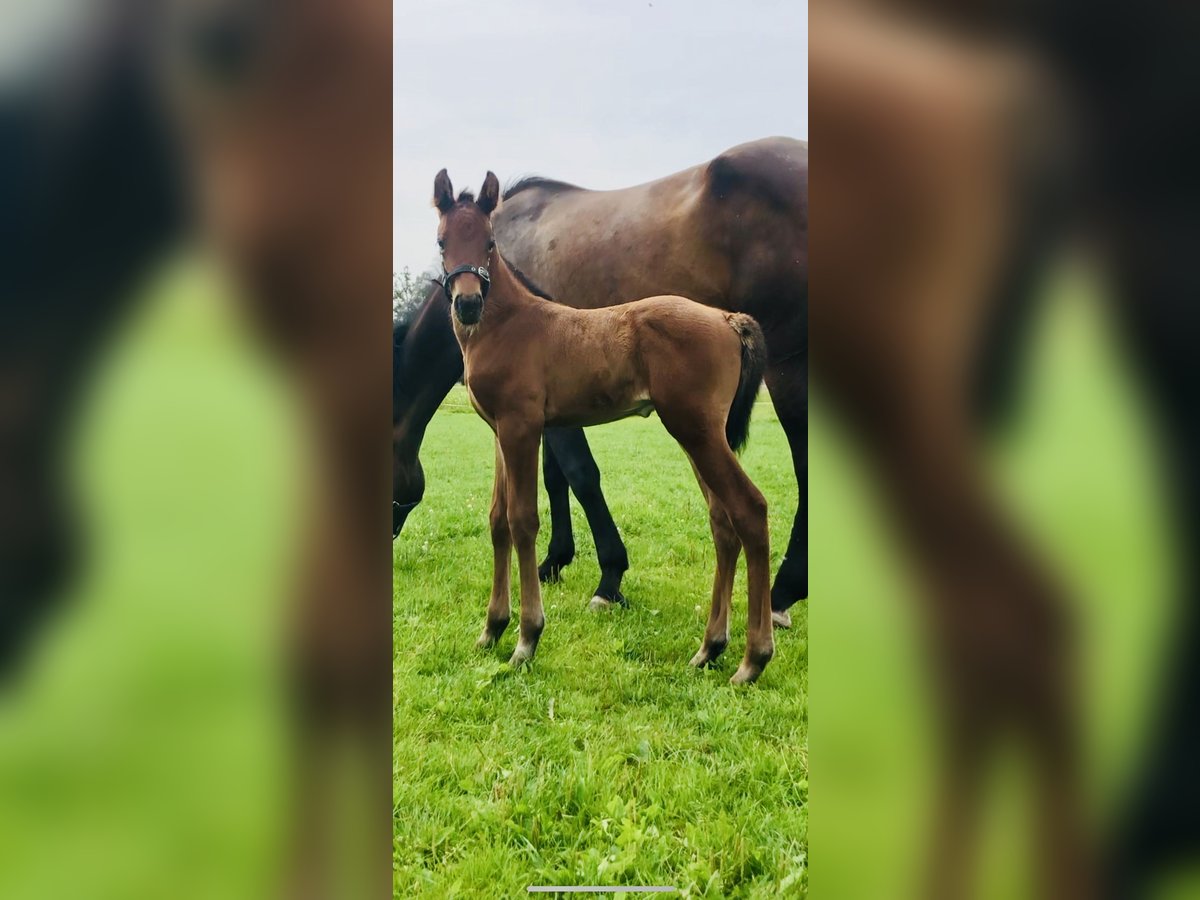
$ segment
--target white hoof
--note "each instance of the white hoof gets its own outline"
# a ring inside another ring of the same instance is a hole
[[[591,612],[600,612],[612,609],[616,604],[612,601],[606,599],[596,594],[591,600],[588,607]]]
[[[772,611],[772,621],[774,626],[783,629],[790,629],[792,626],[792,621],[789,611]]]

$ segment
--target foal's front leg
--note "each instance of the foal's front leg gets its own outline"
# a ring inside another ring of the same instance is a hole
[[[536,548],[538,525],[538,452],[542,429],[542,422],[514,422],[500,420],[497,432],[505,472],[509,531],[517,552],[520,583],[520,637],[510,661],[512,665],[519,666],[533,657],[544,626],[544,614],[541,600]]]
[[[493,495],[489,518],[494,554],[493,584],[484,629],[477,642],[477,647],[484,649],[492,647],[500,638],[507,626],[510,618],[510,574],[512,541],[508,523],[507,500],[507,489],[503,456],[498,438],[495,450],[495,470]]]

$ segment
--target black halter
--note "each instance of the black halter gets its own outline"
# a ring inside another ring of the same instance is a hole
[[[444,273],[440,282],[447,299],[452,299],[451,287],[454,278],[462,274],[468,273],[476,275],[481,283],[482,298],[486,298],[490,287],[490,273],[486,267],[463,264],[450,271]]]

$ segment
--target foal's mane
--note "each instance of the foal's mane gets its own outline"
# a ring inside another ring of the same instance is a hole
[[[519,193],[531,189],[540,189],[550,193],[559,193],[569,191],[579,191],[584,189],[578,186],[561,181],[547,178],[540,176],[532,175],[523,177],[509,184],[505,189],[502,199],[507,200]]]
[[[537,297],[552,302],[557,302],[554,298],[537,286],[529,277],[510,261],[502,255],[498,254],[506,266],[514,275],[524,288]]]

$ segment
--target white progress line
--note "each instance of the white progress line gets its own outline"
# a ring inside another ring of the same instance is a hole
[[[677,890],[674,886],[575,886],[531,885],[526,890],[531,893],[555,893],[559,892],[572,893],[658,893],[673,892]]]

